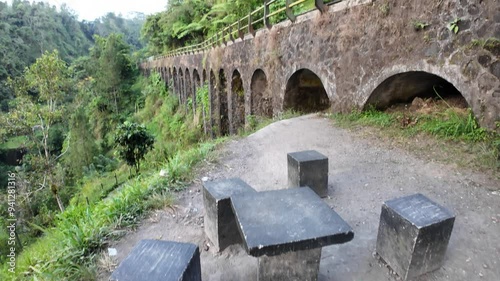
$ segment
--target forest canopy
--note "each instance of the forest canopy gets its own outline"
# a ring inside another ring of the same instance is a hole
[[[22,74],[24,68],[35,62],[35,60],[47,51],[58,50],[61,59],[69,63],[82,56],[88,55],[89,49],[94,43],[94,35],[107,36],[113,33],[123,34],[124,41],[136,50],[141,49],[143,46],[139,39],[140,30],[146,16],[138,13],[134,19],[125,19],[110,12],[105,16],[94,21],[78,21],[76,14],[64,4],[58,9],[44,2],[33,2],[14,0],[11,5],[5,2],[0,2],[0,111],[7,111],[9,102],[14,95],[4,83],[8,77],[16,77]]]

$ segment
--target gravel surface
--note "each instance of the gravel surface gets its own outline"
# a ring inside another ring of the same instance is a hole
[[[216,162],[204,162],[197,174],[197,180],[184,191],[177,194],[176,208],[156,211],[147,219],[143,221],[135,232],[131,232],[113,245],[118,251],[116,262],[122,261],[140,239],[160,239],[194,243],[200,245],[203,281],[256,281],[257,259],[247,255],[241,246],[234,245],[217,254],[213,251],[203,232],[203,208],[201,188],[201,180],[240,177],[258,191],[286,188],[287,180],[286,153],[314,149],[329,157],[329,196],[324,200],[354,228],[355,238],[346,244],[323,247],[319,281],[332,280],[340,281],[357,280],[401,280],[374,253],[381,206],[385,200],[416,193],[421,193],[448,208],[456,214],[456,220],[443,267],[414,280],[500,280],[500,183],[490,179],[485,175],[461,170],[454,166],[421,159],[418,155],[393,147],[377,139],[357,134],[335,127],[331,120],[314,114],[274,123],[245,138],[230,141],[220,149]],[[106,280],[109,274],[103,274],[102,279]]]

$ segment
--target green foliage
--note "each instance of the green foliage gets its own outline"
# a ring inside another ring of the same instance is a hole
[[[67,152],[63,159],[68,171],[73,177],[78,178],[82,177],[86,168],[92,164],[98,152],[98,148],[93,137],[88,119],[84,109],[80,107],[76,109],[76,110],[71,117],[69,124],[70,130],[68,134],[64,148]]]
[[[411,137],[417,134],[428,134],[447,141],[452,141],[458,143],[464,143],[468,146],[477,150],[476,161],[478,166],[500,171],[500,135],[496,132],[486,130],[478,125],[471,108],[464,112],[447,106],[446,108],[437,110],[430,113],[418,113],[396,112],[391,113],[379,111],[372,108],[361,112],[357,111],[347,114],[334,114],[333,117],[339,125],[350,126],[354,125],[371,126],[379,128],[397,137]]]
[[[193,0],[180,0],[170,3],[167,7],[166,11],[149,16],[146,21],[141,32],[142,37],[148,42],[149,54],[155,54],[162,53],[182,46],[199,43],[212,36],[217,32],[226,27],[247,16],[251,12],[264,5],[263,0],[223,0],[215,1]],[[291,8],[294,14],[299,14],[314,9],[314,0],[307,0]],[[286,0],[275,0],[269,7],[271,13],[285,7]],[[274,24],[288,19],[284,11],[270,17],[270,22]],[[254,21],[263,17],[264,13],[262,9],[252,15]],[[263,22],[259,21],[252,26],[256,29],[263,28]],[[247,18],[242,21],[246,24]],[[225,34],[227,41],[229,35]],[[236,29],[231,30],[236,34]],[[333,1],[325,1],[328,3]]]
[[[386,2],[382,4],[380,4],[379,9],[380,13],[385,17],[387,17],[389,14],[391,9],[390,5]]]
[[[448,29],[454,33],[454,34],[458,34],[459,30],[459,24],[461,20],[460,18],[455,18],[454,20],[448,23]]]
[[[262,1],[258,0],[222,0],[216,1],[194,0],[169,1],[166,11],[148,16],[141,32],[142,37],[148,42],[149,53],[156,54],[192,43],[197,43],[201,42],[213,34],[222,27],[233,23],[239,18],[243,17],[256,8],[262,5]]]
[[[122,124],[118,126],[115,138],[115,143],[117,147],[117,151],[120,158],[126,161],[129,166],[135,167],[136,173],[138,173],[140,169],[140,162],[148,151],[152,149],[154,142],[154,137],[148,133],[144,125],[139,125],[139,124],[126,121]]]
[[[96,280],[97,271],[95,267],[96,254],[104,247],[113,236],[113,230],[136,224],[141,216],[150,208],[163,207],[171,203],[171,197],[168,191],[169,185],[165,183],[178,181],[169,175],[164,178],[155,173],[150,175],[129,180],[109,198],[95,201],[91,200],[89,206],[84,199],[79,203],[75,202],[63,213],[59,215],[54,227],[46,230],[45,235],[19,255],[17,263],[15,280]],[[215,147],[216,143],[205,143],[190,149],[179,152],[173,157],[180,160],[188,173],[197,162],[206,158],[208,153]],[[1,280],[10,280],[14,277],[8,272],[5,264],[0,273]],[[100,186],[97,180],[93,185],[96,189]]]
[[[56,6],[40,1],[32,2],[28,1],[14,0],[11,5],[5,2],[0,2],[0,52],[2,59],[0,66],[0,111],[8,111],[9,100],[15,96],[9,87],[2,87],[8,77],[17,77],[21,75],[25,67],[30,65],[45,52],[57,49],[62,60],[68,63],[86,54],[94,42],[93,35],[107,36],[113,33],[123,34],[126,41],[137,49],[142,47],[139,38],[140,29],[145,19],[145,15],[137,14],[133,19],[124,19],[111,13],[97,20],[79,22],[76,15],[66,5],[62,5],[58,10]]]
[[[119,100],[122,101],[124,95],[127,95],[135,74],[129,54],[130,48],[123,40],[122,36],[117,34],[112,34],[106,37],[95,36],[96,45],[91,50],[91,60],[95,62],[95,66],[91,71],[96,80],[96,89],[107,96],[108,106],[113,108],[114,112],[117,113],[124,107],[119,105]]]
[[[426,29],[430,24],[423,22],[422,22],[418,20],[414,20],[412,24],[414,28],[415,31],[418,31]]]

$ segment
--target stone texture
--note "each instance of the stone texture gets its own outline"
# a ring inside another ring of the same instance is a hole
[[[311,150],[304,151],[289,153],[287,154],[288,170],[288,187],[291,188],[307,186],[309,187],[321,197],[326,197],[328,194],[328,158],[317,151]]]
[[[231,207],[230,196],[240,193],[249,192],[255,192],[255,190],[239,178],[232,178],[223,180],[204,182],[203,185],[203,199],[205,211],[204,224],[205,233],[210,240],[214,245],[216,251],[221,251],[227,247],[227,246],[241,242],[241,238],[236,225],[234,214]]]
[[[387,201],[383,204],[382,209],[376,247],[377,252],[384,261],[402,278],[406,280],[440,268],[444,261],[445,254],[454,224],[455,217],[446,209],[421,194],[416,194]]]
[[[316,281],[318,278],[318,274],[321,257],[321,248],[317,248],[315,249],[305,250],[285,253],[278,256],[267,256],[265,255],[258,258],[258,281]]]
[[[254,193],[242,193],[231,196],[231,202],[246,251],[251,255],[258,257],[264,255],[272,256],[289,252],[317,248],[333,244],[345,243],[353,239],[354,235],[351,227],[333,210],[325,203],[308,187],[300,188],[277,190]]]
[[[180,72],[172,70],[187,69],[189,73],[206,71],[207,75],[212,71],[217,74],[222,69],[228,79],[226,89],[228,96],[233,96],[231,75],[235,69],[241,74],[245,96],[245,116],[252,115],[252,108],[259,108],[259,92],[270,93],[265,105],[272,104],[273,117],[282,112],[288,95],[286,86],[293,74],[303,69],[309,69],[321,79],[330,103],[330,109],[335,112],[347,112],[364,107],[376,88],[392,76],[409,72],[425,72],[441,77],[455,86],[465,97],[481,125],[494,129],[496,119],[500,114],[496,105],[487,102],[486,96],[491,94],[480,90],[476,79],[472,79],[469,72],[461,73],[456,69],[461,69],[470,61],[477,61],[480,54],[474,51],[452,61],[453,53],[466,50],[472,39],[484,40],[500,36],[498,1],[469,1],[462,5],[454,0],[407,0],[403,6],[398,0],[389,0],[383,3],[366,0],[345,0],[329,6],[328,12],[321,13],[315,11],[299,16],[293,24],[285,22],[257,31],[256,36],[247,35],[244,40],[238,39],[234,42],[197,53],[146,61],[140,67],[145,70],[168,68],[173,74],[174,93],[178,94],[183,91],[183,85],[176,82]],[[267,79],[261,90],[252,92],[252,76],[258,70],[263,71]],[[239,108],[229,98],[228,105],[229,113],[223,115],[229,117],[233,133],[237,131],[239,115],[233,112],[233,108]],[[414,32],[410,27],[412,19],[420,19],[430,24],[424,32]],[[457,17],[461,18],[459,31],[457,35],[447,29],[447,25]],[[433,36],[430,43],[423,37],[427,34],[438,33],[435,44]],[[220,113],[212,114],[212,121],[216,126],[220,121]],[[489,67],[480,66],[477,70],[478,75],[490,71]],[[387,14],[380,13],[381,4],[391,8]],[[214,99],[211,108],[219,108],[220,99]],[[210,87],[210,96],[217,96],[215,87]],[[498,77],[494,83],[500,84]],[[495,49],[491,53],[495,58]],[[428,60],[430,54],[434,60]],[[396,94],[393,101],[398,101]],[[212,127],[218,131],[220,127]],[[421,15],[426,10],[426,16]]]
[[[156,281],[201,281],[201,273],[200,256],[198,247],[194,244],[155,240],[141,240],[133,249],[127,257],[112,274],[109,280],[118,281],[137,281],[141,280]]]

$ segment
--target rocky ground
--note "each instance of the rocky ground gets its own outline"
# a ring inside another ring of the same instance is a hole
[[[216,161],[202,163],[197,173],[196,180],[184,191],[176,194],[176,202],[173,208],[155,211],[135,230],[110,246],[117,249],[116,263],[121,262],[140,239],[160,239],[194,243],[200,246],[203,281],[256,281],[257,259],[247,255],[240,245],[231,246],[220,253],[215,252],[204,235],[203,226],[202,179],[209,180],[232,177],[240,177],[258,191],[286,188],[287,180],[286,153],[296,151],[314,149],[329,157],[329,196],[324,201],[334,208],[354,229],[355,237],[350,243],[323,247],[319,278],[320,281],[377,280],[400,280],[374,253],[381,206],[385,200],[420,192],[456,213],[456,220],[443,267],[416,280],[500,280],[500,183],[486,175],[468,171],[451,164],[438,163],[427,157],[396,148],[378,138],[368,136],[335,127],[332,121],[317,115],[309,115],[274,123],[245,138],[230,141],[221,148]],[[103,280],[108,279],[109,273],[102,275]]]

